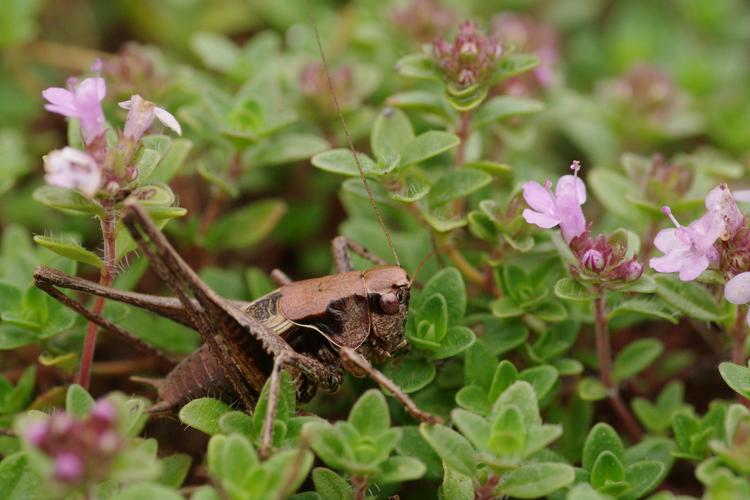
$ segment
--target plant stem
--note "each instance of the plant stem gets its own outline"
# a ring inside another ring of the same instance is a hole
[[[743,304],[738,306],[737,317],[734,327],[730,335],[732,339],[732,355],[731,359],[733,363],[745,366],[746,361],[744,351],[747,335],[747,330],[745,320],[748,310],[748,306]]]
[[[367,478],[362,476],[354,476],[351,478],[351,482],[354,489],[354,496],[355,500],[364,500],[366,496],[366,492],[368,483]]]
[[[620,419],[633,440],[637,442],[642,439],[642,431],[631,412],[620,397],[619,392],[612,375],[612,360],[604,293],[599,289],[594,301],[595,317],[595,338],[597,354],[599,365],[600,380],[607,389],[608,398],[612,407]]]
[[[466,145],[470,132],[471,114],[470,110],[469,111],[461,112],[459,125],[457,129],[456,133],[460,141],[456,156],[456,167],[462,166],[465,162],[465,155]]]
[[[117,217],[113,200],[105,200],[103,204],[104,212],[100,219],[104,250],[103,266],[100,271],[99,283],[103,286],[110,286],[114,277],[116,253],[115,246],[115,230],[117,222]],[[88,390],[90,380],[91,370],[93,363],[98,327],[95,323],[89,322],[87,326],[79,370],[76,382]],[[92,314],[101,315],[105,302],[105,297],[98,296],[95,300],[92,310]]]

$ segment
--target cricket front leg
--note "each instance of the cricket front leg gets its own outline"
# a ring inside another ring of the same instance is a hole
[[[342,347],[340,352],[344,360],[352,364],[362,371],[373,380],[385,388],[400,402],[407,412],[420,421],[434,424],[443,423],[443,419],[419,409],[412,399],[405,393],[391,380],[378,370],[372,366],[370,362],[354,350],[347,347]]]
[[[335,267],[338,273],[344,273],[352,270],[351,260],[348,252],[351,251],[377,265],[388,265],[385,260],[368,250],[363,246],[355,241],[343,236],[337,236],[331,241],[332,251]]]

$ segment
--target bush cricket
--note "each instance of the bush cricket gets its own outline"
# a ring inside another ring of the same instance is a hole
[[[152,221],[145,210],[132,200],[125,200],[122,221],[161,280],[176,297],[165,297],[121,291],[44,267],[37,268],[34,277],[36,286],[107,331],[128,339],[143,351],[159,359],[172,370],[162,379],[150,382],[158,389],[159,399],[150,411],[171,411],[196,398],[211,395],[230,401],[240,400],[247,411],[252,411],[266,381],[270,379],[269,401],[261,442],[261,454],[267,454],[272,442],[272,431],[280,388],[280,369],[286,369],[295,381],[298,401],[310,401],[317,387],[333,392],[342,384],[344,368],[359,376],[369,376],[390,391],[412,416],[423,421],[435,422],[439,419],[420,410],[400,388],[372,366],[371,362],[387,359],[407,345],[404,334],[409,302],[410,282],[405,270],[398,265],[398,256],[368,186],[331,85],[329,85],[346,137],[377,217],[397,261],[397,265],[390,265],[355,242],[342,237],[335,238],[332,243],[336,274],[294,283],[277,269],[272,275],[280,288],[250,303],[226,300],[211,290],[183,260]],[[75,290],[140,307],[195,329],[200,333],[204,343],[197,351],[176,364],[153,347],[63,293],[60,289]],[[365,271],[352,270],[349,254],[350,250],[377,265]],[[317,31],[314,25],[318,46],[328,76],[328,68]]]

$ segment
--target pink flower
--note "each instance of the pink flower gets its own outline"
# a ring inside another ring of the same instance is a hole
[[[735,197],[730,190],[727,184],[721,184],[710,191],[705,200],[705,206],[710,211],[716,211],[721,218],[724,224],[724,230],[721,235],[721,239],[725,241],[730,240],[739,229],[745,226],[745,220],[744,216],[737,206]],[[736,194],[742,199],[746,195],[747,191],[741,191]]]
[[[71,483],[78,482],[81,478],[84,472],[84,464],[81,458],[76,454],[69,452],[63,452],[54,458],[54,478],[61,482]]]
[[[180,136],[181,134],[181,128],[175,117],[170,113],[164,109],[157,106],[153,103],[142,98],[136,94],[128,101],[119,102],[120,107],[129,111],[125,124],[124,135],[129,138],[138,141],[152,124],[154,119],[158,119],[162,124],[171,129]]]
[[[735,305],[744,304],[750,302],[750,272],[744,272],[735,276],[725,284],[724,295],[727,301]],[[746,321],[750,326],[750,311],[748,311],[748,316],[746,317]]]
[[[47,89],[42,92],[43,97],[49,102],[44,106],[48,111],[60,114],[67,117],[79,119],[83,139],[86,144],[90,144],[105,131],[105,121],[101,103],[106,94],[106,85],[103,78],[88,78],[79,83],[74,79],[69,80],[69,89],[53,87]]]
[[[93,198],[101,185],[102,177],[101,168],[97,162],[88,154],[71,147],[66,147],[61,150],[55,150],[46,155],[43,159],[46,173],[45,180],[50,185],[78,190],[89,198]]]
[[[580,206],[586,201],[586,190],[583,181],[576,176],[581,165],[576,161],[570,166],[575,175],[566,175],[559,178],[553,195],[551,188],[551,183],[548,179],[543,186],[534,181],[523,183],[523,197],[532,209],[525,209],[522,214],[527,222],[543,228],[551,228],[559,225],[564,238],[567,243],[577,236],[583,234],[586,229],[586,222]]]
[[[690,281],[695,279],[713,263],[718,261],[719,255],[714,245],[716,241],[725,231],[723,222],[717,211],[711,210],[702,217],[687,226],[681,226],[673,216],[669,207],[665,207],[661,210],[672,220],[676,227],[663,230],[659,232],[654,240],[654,245],[666,255],[650,259],[649,266],[659,272],[665,273],[678,272],[681,281]]]

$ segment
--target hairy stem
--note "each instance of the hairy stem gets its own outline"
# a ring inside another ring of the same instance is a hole
[[[100,221],[104,248],[103,265],[100,271],[99,283],[103,286],[110,286],[114,277],[115,271],[116,250],[115,245],[117,217],[113,200],[106,200],[103,204],[104,212]],[[95,349],[98,327],[96,323],[90,321],[87,326],[78,374],[76,382],[88,390]],[[98,296],[95,300],[92,310],[93,315],[101,315],[106,299],[102,296]]]
[[[352,476],[351,481],[354,491],[354,496],[355,500],[365,500],[366,494],[368,483],[367,478],[362,476]]]
[[[612,360],[610,338],[608,328],[604,293],[600,289],[594,301],[595,319],[595,338],[599,369],[600,380],[607,389],[609,402],[633,440],[637,442],[641,440],[643,433],[633,415],[620,397],[618,388],[614,381],[612,374]]]
[[[748,306],[743,304],[738,306],[736,322],[730,334],[732,341],[732,355],[731,359],[733,363],[745,366],[746,361],[744,351],[747,335],[747,329],[745,321],[748,310]]]

